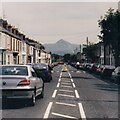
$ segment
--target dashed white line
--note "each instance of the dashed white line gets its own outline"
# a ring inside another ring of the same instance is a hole
[[[75,96],[63,94],[57,94],[60,96],[69,97],[74,98]]]
[[[75,94],[76,98],[80,98],[80,97],[77,90],[75,90]]]
[[[73,83],[72,82],[73,88],[76,88],[75,84]]]
[[[78,103],[80,114],[82,119],[85,120],[86,120],[86,116],[83,108],[82,103]]]
[[[72,86],[69,86],[61,85],[61,87],[72,88]]]
[[[53,115],[62,117],[67,118],[74,119],[78,119],[75,117],[70,116],[57,113],[52,112]]]
[[[58,81],[59,81],[60,83],[61,79],[60,77]]]
[[[60,85],[60,84],[59,82],[57,85],[57,89]]]
[[[50,102],[48,105],[48,106],[46,110],[43,118],[46,119],[50,116],[49,115],[53,102]]]
[[[73,82],[73,79],[71,79],[71,82]]]
[[[56,102],[56,104],[62,105],[75,107],[76,105],[75,104],[71,104],[67,103]]]
[[[52,97],[53,98],[57,97],[56,96],[57,90],[54,90]]]
[[[83,73],[86,73],[84,70]]]
[[[59,89],[59,91],[68,92],[72,92],[74,91],[70,90]]]

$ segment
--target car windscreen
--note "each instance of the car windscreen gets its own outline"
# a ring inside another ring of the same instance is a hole
[[[0,66],[0,75],[16,75],[27,76],[28,74],[28,70],[26,66]]]

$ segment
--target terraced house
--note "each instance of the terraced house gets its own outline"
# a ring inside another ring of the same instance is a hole
[[[46,52],[44,46],[38,42],[34,40],[27,38],[26,37],[26,36],[19,31],[18,30],[18,29],[9,24],[8,24],[7,20],[0,19],[0,64],[18,64],[35,63],[50,63],[51,61],[51,54],[48,52]],[[43,50],[45,53],[44,59],[43,56]],[[45,61],[42,60],[45,59]]]

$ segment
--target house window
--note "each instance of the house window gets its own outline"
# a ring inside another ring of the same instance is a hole
[[[10,55],[8,55],[8,64],[10,64]]]

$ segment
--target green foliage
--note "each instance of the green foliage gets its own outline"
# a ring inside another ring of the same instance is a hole
[[[120,54],[120,12],[116,11],[114,13],[114,10],[110,8],[107,12],[104,17],[100,17],[102,18],[98,21],[99,27],[101,27],[101,35],[97,36],[101,39],[99,40],[102,40],[105,46],[107,45],[111,45],[114,52],[115,60],[115,64],[116,66],[120,65],[120,56],[119,58]]]

